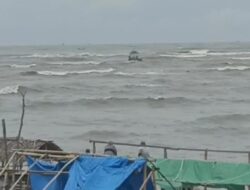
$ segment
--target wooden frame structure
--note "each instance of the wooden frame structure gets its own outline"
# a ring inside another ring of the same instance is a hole
[[[25,149],[16,149],[10,157],[0,172],[0,179],[4,178],[3,179],[3,183],[2,190],[27,190],[31,189],[29,182],[29,174],[34,173],[44,175],[53,175],[53,177],[47,184],[42,190],[47,190],[54,181],[62,174],[69,173],[66,171],[64,171],[68,165],[75,161],[80,155],[87,155],[83,153],[66,152],[62,151],[43,150]],[[37,163],[37,161],[41,159],[48,161],[65,161],[64,166],[58,171],[53,171],[45,172],[33,170],[29,170]],[[150,178],[153,182],[156,188],[155,184],[154,171],[152,171],[147,174],[147,164],[144,168],[144,181],[139,190],[146,190],[146,185]],[[32,165],[28,167],[27,163],[24,161],[26,156],[31,156],[37,159]],[[87,154],[96,157],[105,157],[108,155],[96,154]]]

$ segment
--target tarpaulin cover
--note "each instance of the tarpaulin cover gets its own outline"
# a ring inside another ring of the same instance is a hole
[[[131,161],[126,158],[116,157],[97,157],[83,156],[74,161],[73,165],[67,167],[65,171],[69,171],[69,177],[66,173],[59,176],[56,181],[49,186],[48,190],[139,190],[143,182],[144,174],[144,166],[146,165],[146,161],[142,159]],[[58,171],[62,168],[65,163],[53,163],[40,160],[36,160],[28,156],[27,160],[30,167],[31,165],[30,171],[34,170],[44,172],[54,171]],[[42,190],[46,185],[55,175],[43,175],[36,173],[30,173],[32,190]],[[147,190],[153,190],[153,184],[151,179],[147,185]]]
[[[126,158],[112,157],[103,158],[103,157],[96,158],[90,157],[81,157],[77,160],[76,160],[70,170],[69,178],[65,188],[65,190],[139,190],[143,182],[143,169],[146,163],[146,160],[141,159],[134,161],[130,161]],[[147,186],[147,190],[153,190],[152,180]]]
[[[164,159],[160,160],[157,160],[156,165],[164,175],[168,179],[174,182],[181,182],[182,184],[201,185],[206,185],[206,186],[223,188],[232,189],[244,189],[244,185],[250,185],[250,164],[236,163],[211,162],[207,161],[187,160],[175,160]],[[158,179],[164,180],[158,174]]]
[[[42,190],[46,185],[56,174],[57,173],[50,173],[49,175],[49,172],[56,172],[58,171],[64,166],[65,162],[60,162],[54,163],[41,160],[37,159],[33,159],[32,157],[27,157],[27,161],[30,168],[29,169],[30,173],[31,171],[30,178],[32,190]],[[49,186],[48,190],[63,190],[68,178],[68,174],[62,174]],[[68,166],[65,171],[69,170],[70,166]],[[41,174],[40,175],[37,171],[41,172]]]

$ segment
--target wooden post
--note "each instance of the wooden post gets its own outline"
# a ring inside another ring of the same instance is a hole
[[[204,159],[207,160],[208,158],[208,150],[206,148],[204,155]],[[205,190],[207,190],[207,186],[205,184],[204,189]]]
[[[167,148],[164,148],[164,158],[167,159]]]
[[[250,163],[250,152],[248,152],[248,163]],[[248,190],[250,190],[250,186],[246,186],[248,187]]]
[[[4,145],[5,157],[5,161],[4,159],[5,163],[6,163],[8,159],[8,152],[7,141],[6,128],[5,121],[6,120],[2,119],[3,134]]]
[[[4,165],[6,165],[8,160],[8,150],[7,141],[6,128],[5,121],[6,120],[2,119],[3,134],[4,146],[5,158],[3,162],[4,162]],[[8,188],[8,172],[5,172],[4,177],[3,186],[3,190],[9,189]]]
[[[208,150],[207,149],[205,150],[204,159],[207,160],[208,158]]]
[[[93,154],[97,153],[96,152],[96,145],[94,141],[93,142]]]
[[[147,178],[147,164],[145,164],[144,169],[144,180],[143,181],[145,182]],[[144,185],[143,190],[146,190],[146,185]]]

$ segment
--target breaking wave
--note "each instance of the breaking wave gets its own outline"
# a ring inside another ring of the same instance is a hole
[[[37,53],[29,55],[23,55],[19,57],[24,58],[70,58],[77,57],[75,58],[84,57],[108,57],[123,56],[127,56],[127,54],[123,54],[119,53],[115,54],[102,54],[86,52],[81,52],[83,53],[69,53],[61,54],[63,53],[47,54],[41,54]]]
[[[149,71],[151,72],[138,73],[134,73],[122,72],[117,72],[113,73],[116,75],[125,76],[129,76],[144,75],[165,75],[165,73],[153,72]]]
[[[177,53],[169,54],[162,54],[158,55],[161,57],[165,57],[182,58],[196,58],[210,56],[230,56],[245,55],[249,55],[250,53],[250,52],[216,52],[210,51],[206,49],[193,49],[195,50],[183,51]],[[250,59],[249,57],[241,57],[243,58],[238,58],[243,60],[246,59]],[[238,59],[237,57],[235,58],[231,58],[234,59]]]
[[[31,64],[27,65],[23,64],[12,64],[14,65],[10,65],[10,67],[15,68],[27,68],[34,67],[37,65],[35,64]]]
[[[231,59],[236,60],[250,60],[250,57],[234,57]]]
[[[249,70],[250,68],[249,66],[227,66],[225,67],[214,68],[210,70],[224,71],[229,71],[236,70],[240,71]]]
[[[11,86],[7,86],[1,89],[0,90],[0,95],[15,94],[19,93],[18,92],[19,86],[18,85],[15,85]]]
[[[7,95],[14,94],[18,94],[18,90],[21,88],[25,89],[27,92],[30,91],[34,91],[38,92],[39,90],[34,89],[27,87],[19,85],[13,85],[11,86],[7,86],[1,89],[0,90],[0,95]]]
[[[83,74],[100,73],[107,73],[112,72],[115,70],[112,68],[108,68],[110,69],[106,69],[94,70],[96,69],[90,70],[73,71],[30,71],[20,73],[23,75],[37,75],[54,76],[64,76],[78,74]]]
[[[81,61],[77,62],[51,62],[46,64],[59,65],[98,65],[102,63],[103,62],[91,61],[84,61],[80,62]]]
[[[128,88],[129,88],[133,87],[131,88],[136,87],[160,87],[164,85],[154,84],[128,84],[126,85],[124,86]]]

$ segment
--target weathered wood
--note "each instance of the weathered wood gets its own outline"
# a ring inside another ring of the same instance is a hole
[[[164,148],[164,158],[167,158],[167,148]]]
[[[4,147],[5,158],[4,162],[6,163],[8,159],[8,150],[7,141],[6,128],[5,121],[3,118],[2,120],[3,133]]]
[[[25,111],[25,98],[26,90],[23,88],[19,87],[18,92],[21,94],[22,98],[22,112],[20,121],[20,125],[17,137],[17,142],[21,141],[20,140],[22,130],[23,126],[23,123]]]
[[[16,186],[19,182],[28,172],[30,168],[31,168],[37,163],[38,159],[36,161],[35,161],[25,170],[24,171],[15,182],[11,187],[9,190],[14,190]],[[39,159],[40,159],[46,156],[47,155],[42,155]]]
[[[145,177],[142,185],[140,188],[140,190],[146,190],[146,185],[148,181],[152,176],[153,171],[151,171],[147,177],[146,175],[146,179]]]
[[[0,176],[2,176],[4,172],[5,172],[9,165],[13,160],[17,152],[15,151],[12,155],[9,160],[4,167],[0,173]]]

